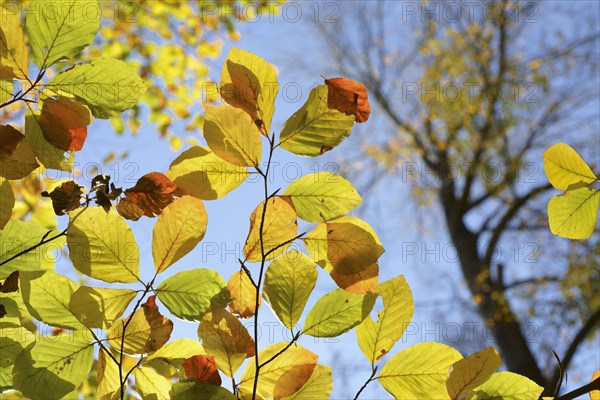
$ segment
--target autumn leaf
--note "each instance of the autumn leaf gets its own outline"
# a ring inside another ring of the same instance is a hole
[[[23,140],[24,136],[16,129],[9,125],[0,125],[0,177],[12,180],[21,179],[28,175],[39,166],[35,155],[31,146],[28,141]]]
[[[370,113],[370,106],[367,91],[364,85],[360,83],[344,78],[324,79],[329,90],[328,95],[328,108],[335,109],[348,115],[355,115],[357,123],[362,123],[368,120]]]
[[[66,212],[74,210],[80,207],[83,194],[83,187],[72,181],[67,181],[62,184],[49,193],[45,191],[41,193],[41,197],[50,197],[52,201],[54,211],[56,215],[64,215]]]
[[[124,191],[125,198],[120,201],[117,206],[117,211],[124,217],[131,220],[137,220],[143,215],[151,218],[160,215],[163,209],[175,200],[176,197],[180,197],[185,194],[168,178],[164,174],[157,172],[152,172],[139,179],[134,187]]]
[[[114,183],[110,183],[110,176],[100,174],[92,179],[90,192],[96,193],[96,197],[95,202],[100,206],[108,213],[112,205],[111,200],[114,200],[120,196],[122,192],[122,188],[116,188]]]
[[[43,135],[48,142],[57,148],[66,151],[77,151],[81,150],[87,137],[87,127],[92,121],[91,111],[83,104],[63,96],[59,96],[57,99],[49,98],[44,101],[39,120]]]
[[[231,297],[232,301],[229,305],[230,311],[241,318],[248,318],[252,316],[256,313],[256,288],[248,276],[244,271],[238,271],[232,275],[227,284]],[[260,308],[260,297],[258,303]]]
[[[25,137],[22,133],[10,125],[0,125],[0,157],[8,157],[13,154],[16,150],[19,144]]]
[[[14,271],[9,274],[9,275],[2,284],[1,282],[0,285],[0,293],[4,293],[17,292],[19,289],[18,283],[19,281],[19,271]]]
[[[217,367],[214,356],[204,355],[196,355],[187,359],[183,362],[182,366],[188,379],[195,379],[213,384],[213,385],[220,386],[222,382]]]

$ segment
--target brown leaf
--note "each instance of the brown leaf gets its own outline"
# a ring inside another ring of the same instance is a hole
[[[370,107],[367,90],[363,84],[344,78],[333,78],[331,79],[326,79],[325,83],[328,87],[328,108],[335,109],[348,115],[355,115],[357,123],[367,122],[370,114]]]
[[[0,156],[4,157],[8,157],[13,154],[16,150],[19,144],[25,137],[22,133],[10,125],[0,125]]]
[[[84,188],[73,181],[68,181],[55,188],[50,194],[46,191],[41,193],[41,197],[51,197],[53,206],[56,215],[63,215],[67,212],[79,208],[83,193],[82,190]]]
[[[96,194],[95,202],[102,207],[108,213],[112,205],[110,200],[114,200],[120,196],[122,192],[122,188],[116,188],[113,182],[109,184],[110,180],[110,176],[104,175],[100,174],[102,175],[98,175],[92,179],[90,192],[95,192]],[[141,215],[140,213],[135,220],[137,220]]]
[[[0,304],[0,318],[3,318],[7,313],[7,312],[4,305],[2,304]]]
[[[0,292],[2,293],[17,292],[19,288],[18,289],[19,275],[19,271],[13,271],[5,280],[4,282],[0,284]]]
[[[87,136],[87,127],[92,121],[90,110],[84,105],[60,95],[57,99],[50,98],[44,101],[39,121],[43,134],[46,139],[50,143],[59,149],[66,151],[78,151],[82,148]]]
[[[152,172],[139,179],[134,187],[125,191],[125,199],[120,201],[117,207],[117,211],[124,217],[129,219],[136,220],[143,215],[151,218],[160,215],[163,209],[175,200],[176,198],[184,195],[183,191],[163,174],[158,172]],[[142,214],[138,215],[141,210]]]
[[[222,383],[215,360],[215,356],[201,355],[195,355],[185,360],[182,365],[184,369],[186,377],[189,379],[195,379],[209,383],[218,386]]]

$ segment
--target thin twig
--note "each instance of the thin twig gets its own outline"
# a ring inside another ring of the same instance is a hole
[[[572,400],[578,397],[595,390],[600,390],[600,377],[587,384],[581,387],[563,395],[555,398],[555,400]]]
[[[378,368],[377,366],[373,366],[372,368],[372,372],[370,376],[362,386],[357,393],[354,398],[354,400],[357,400],[362,392],[367,386],[370,382],[376,379],[375,376]]]
[[[262,368],[273,361],[274,360],[290,348],[300,337],[302,333],[300,330],[299,332],[295,334],[291,341],[282,349],[275,354],[266,361],[260,364],[260,368]]]
[[[564,377],[564,370],[563,366],[559,357],[555,351],[552,351],[553,354],[558,364],[559,378],[555,392],[554,397],[557,397],[560,392],[560,391]]]

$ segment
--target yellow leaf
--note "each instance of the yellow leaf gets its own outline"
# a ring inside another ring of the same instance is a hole
[[[597,180],[594,174],[590,168],[577,153],[573,148],[563,143],[557,143],[546,150],[543,155],[544,161],[544,168],[549,181],[556,189],[564,191],[587,185]]]
[[[488,380],[497,369],[502,365],[502,361],[498,353],[494,348],[490,346],[468,357],[462,359],[453,364],[450,369],[446,383],[446,386],[451,399],[456,400],[465,396],[475,388],[481,385]]]
[[[380,283],[377,288],[377,293],[381,295],[383,299],[383,310],[379,312],[377,321],[375,323],[369,316],[356,328],[356,333],[359,346],[368,359],[372,364],[388,353],[396,342],[400,339],[404,331],[412,319],[414,309],[411,291],[404,277],[400,275],[388,281]]]
[[[3,17],[0,29],[0,79],[5,80],[10,80],[14,79],[23,80],[27,79],[28,71],[28,52],[25,44],[23,26],[21,19],[21,12],[16,12],[9,9],[11,3],[3,1],[0,5],[0,12]]]
[[[254,355],[254,342],[247,330],[237,318],[222,308],[215,306],[203,317],[198,329],[198,335],[202,342],[203,347],[208,354],[215,356],[218,368],[228,376],[232,377],[247,357]]]
[[[274,259],[285,251],[291,244],[292,239],[297,235],[297,216],[295,211],[291,205],[280,197],[275,196],[266,201],[266,210],[264,210],[265,202],[261,202],[252,213],[250,219],[250,230],[244,248],[244,254],[248,261],[255,262],[261,261],[264,254],[266,260]],[[262,247],[261,244],[261,227],[262,229]]]
[[[3,229],[10,218],[15,202],[15,198],[9,182],[10,181],[0,178],[0,229]]]
[[[590,237],[594,231],[598,214],[598,208],[600,204],[600,190],[595,190],[587,188],[580,188],[574,190],[568,191],[561,195],[552,197],[548,205],[548,212],[549,224],[551,232],[559,236],[571,239],[585,239]]]
[[[162,272],[191,251],[203,238],[205,234],[208,220],[208,217],[202,201],[191,196],[183,196],[164,208],[153,229],[152,250],[153,257],[157,273]]]
[[[98,383],[96,395],[97,399],[102,400],[120,400],[120,392],[119,369],[115,362],[101,350],[98,356],[97,370],[98,378]],[[137,360],[125,354],[123,356],[123,365],[121,369],[123,376],[130,370],[136,366]],[[119,357],[119,355],[113,352],[114,357]]]
[[[600,400],[600,390],[594,390],[590,392],[589,391],[590,400]],[[593,375],[591,381],[593,381],[600,378],[600,370],[597,370]]]
[[[96,328],[107,329],[113,324],[116,319],[120,317],[130,303],[135,297],[137,293],[133,290],[125,289],[93,288],[94,287],[81,286],[72,294],[69,305],[70,310],[82,324],[89,328]]]
[[[322,365],[316,365],[315,368],[310,377],[302,387],[290,396],[282,398],[285,400],[312,400],[320,398],[329,398],[332,388],[333,383],[332,380],[332,371],[331,367]]]
[[[290,347],[271,362],[261,368],[258,377],[258,384],[256,392],[258,398],[278,398],[290,396],[300,389],[309,379],[315,369],[318,359],[317,355],[297,344],[290,346]],[[253,384],[256,373],[255,360],[251,358],[242,376],[239,387],[239,395],[242,397],[251,396],[253,389]],[[289,344],[284,342],[271,345],[260,351],[258,356],[261,363],[270,359],[284,349]]]
[[[252,316],[256,313],[256,302],[257,298],[256,289],[254,285],[248,276],[244,271],[238,271],[232,275],[227,284],[232,300],[229,306],[230,311],[241,318],[248,318]],[[260,298],[258,298],[258,304],[260,308]]]
[[[145,399],[171,399],[171,381],[157,373],[156,371],[151,368],[145,367],[139,367],[132,372],[135,379],[135,390]]]
[[[515,373],[507,372],[499,372],[493,374],[487,381],[473,390],[467,398],[469,400],[504,399],[517,400],[524,400],[537,399],[543,391],[543,388],[524,376]]]

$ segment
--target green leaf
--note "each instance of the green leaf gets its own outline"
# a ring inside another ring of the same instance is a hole
[[[337,274],[346,275],[356,274],[367,269],[377,262],[384,250],[378,237],[370,226],[359,218],[346,216],[329,222],[317,225],[304,239],[310,256],[318,264],[328,272]]]
[[[266,210],[264,210],[265,206],[265,201],[261,202],[252,213],[250,217],[250,230],[243,249],[245,258],[251,262],[260,262],[264,254],[266,260],[270,260],[275,258],[281,254],[289,247],[296,236],[298,227],[297,220],[297,215],[293,207],[281,197],[276,196],[266,200]],[[261,238],[261,228],[262,230],[262,241]]]
[[[333,381],[332,376],[332,367],[317,364],[309,379],[300,389],[290,396],[282,398],[285,400],[312,400],[320,398],[329,398],[332,390]]]
[[[123,313],[129,304],[135,297],[138,292],[128,289],[95,288],[86,286],[80,286],[72,295],[69,304],[69,309],[83,325],[89,328],[95,328],[108,329]]]
[[[70,212],[70,224],[67,235],[67,245],[69,249],[70,259],[77,270],[86,275],[109,283],[118,282],[127,283],[139,281],[139,250],[132,232],[125,220],[113,208],[107,214],[102,207],[89,207],[82,210],[77,210]]]
[[[242,166],[256,166],[260,163],[262,151],[262,145],[259,133],[251,118],[242,110],[227,106],[216,106],[207,108],[203,130],[204,136],[211,150],[218,156],[224,160],[235,165]]]
[[[40,69],[45,69],[61,59],[70,58],[80,53],[82,49],[92,43],[100,25],[101,8],[96,0],[60,0],[49,3],[45,0],[33,0],[28,9],[25,23],[29,38],[29,42],[33,58]]]
[[[26,139],[30,145],[39,161],[45,168],[66,171],[71,171],[72,167],[67,156],[65,155],[65,151],[57,148],[46,140],[43,134],[39,120],[40,113],[37,111],[28,111],[25,118],[25,131]]]
[[[563,143],[557,143],[546,150],[543,155],[544,161],[544,168],[549,181],[556,189],[565,191],[588,185],[597,180],[594,174],[590,168],[577,153],[573,148]]]
[[[199,341],[187,338],[181,338],[165,345],[149,356],[146,360],[147,365],[153,366],[153,361],[164,361],[177,368],[179,368],[185,360],[195,355],[205,355],[207,354],[202,345]]]
[[[446,383],[447,390],[452,400],[462,398],[475,388],[481,385],[488,380],[497,369],[502,365],[502,361],[498,353],[494,348],[490,346],[468,357],[462,359],[453,364],[450,369]]]
[[[226,305],[229,300],[229,296],[224,279],[215,271],[207,269],[194,269],[180,272],[162,282],[157,289],[157,294],[162,303],[168,308],[171,313],[180,318],[192,321],[198,321],[209,309],[212,303]]]
[[[134,370],[133,375],[135,379],[135,390],[141,395],[143,399],[156,400],[169,399],[172,397],[171,384],[170,380],[162,376],[151,368],[145,367],[139,367]]]
[[[92,58],[90,63],[77,65],[70,69],[55,76],[46,84],[46,88],[63,95],[71,94],[90,108],[94,117],[105,119],[115,116],[137,104],[140,98],[146,89],[145,84],[132,68],[122,61],[106,58]]]
[[[315,263],[305,255],[295,250],[293,250],[279,257],[270,264],[266,272],[263,292],[263,296],[269,304],[279,319],[288,329],[292,329],[301,317],[303,311],[307,301],[316,284],[318,274]]]
[[[198,329],[198,335],[202,342],[203,346],[207,353],[215,357],[217,367],[228,376],[232,377],[247,357],[253,355],[254,349],[254,341],[243,324],[234,316],[223,308],[216,306],[204,315]]]
[[[461,354],[451,347],[443,344],[432,342],[428,343],[419,343],[399,352],[391,358],[380,371],[379,382],[395,399],[420,400],[427,398],[444,399],[448,398],[445,382],[451,365],[462,358]]]
[[[20,271],[20,288],[24,302],[32,316],[41,321],[49,325],[69,329],[86,329],[68,308],[72,294],[80,287],[75,282],[53,271],[40,271],[28,272]]]
[[[336,337],[348,331],[363,321],[369,314],[374,306],[377,295],[371,293],[364,295],[355,294],[338,288],[319,299],[307,316],[302,331],[305,334],[316,337]]]
[[[152,252],[156,271],[158,273],[162,272],[195,248],[205,235],[208,218],[205,208],[202,201],[196,198],[189,196],[183,196],[164,208],[153,229],[152,248]]]
[[[39,243],[42,238],[48,231],[39,225],[17,220],[10,220],[0,232],[0,262],[3,262],[15,256],[21,252]],[[41,262],[46,252],[45,246],[41,246],[33,250],[19,256],[13,260],[3,265],[0,269],[0,280],[4,280],[10,273],[16,270],[23,271],[33,271],[40,270],[41,266]]]
[[[11,217],[15,202],[15,198],[9,181],[2,178],[0,178],[0,230],[4,228]]]
[[[87,336],[77,334],[61,334],[57,336],[43,338],[27,346],[16,358],[13,372],[14,388],[20,391],[29,398],[53,400],[61,398],[79,386],[87,376],[92,366],[94,345],[89,342]]]
[[[28,53],[25,41],[22,21],[20,12],[15,12],[15,3],[12,8],[9,2],[2,2],[0,5],[0,13],[2,16],[2,23],[0,27],[0,79],[13,80],[11,79],[26,80],[28,76]],[[6,102],[0,93],[0,103]]]
[[[494,374],[482,385],[476,388],[467,398],[469,400],[524,400],[537,399],[543,391],[543,388],[527,378],[518,374],[509,372],[499,372]]]
[[[412,318],[414,308],[412,296],[410,289],[404,277],[400,275],[388,281],[379,284],[377,288],[377,293],[383,297],[383,311],[379,311],[376,323],[368,316],[356,329],[356,333],[359,346],[371,364],[373,364],[378,360],[389,352],[393,346],[401,337]]]
[[[306,221],[315,223],[324,222],[345,215],[362,203],[362,199],[350,182],[340,176],[336,175],[332,172],[321,172],[304,176],[290,184],[282,195],[290,197],[295,207],[299,217]]]
[[[587,188],[580,188],[574,190],[566,191],[563,195],[555,196],[551,199],[548,205],[548,212],[549,224],[551,232],[559,236],[571,239],[584,239],[588,238],[593,234],[597,219],[600,202],[600,190],[595,190]]]
[[[14,362],[18,354],[34,340],[35,336],[33,335],[24,328],[16,324],[1,322],[0,325],[0,392],[13,387],[12,373]]]
[[[212,200],[220,198],[224,196],[234,189],[241,185],[249,175],[248,170],[244,167],[234,165],[223,160],[206,147],[194,146],[183,153],[172,162],[166,176],[189,195],[206,200]]]
[[[268,134],[275,108],[274,104],[279,88],[275,69],[267,62],[255,54],[236,48],[231,48],[222,70],[220,92],[222,97],[227,103],[248,113],[264,135]]]
[[[177,382],[173,386],[173,400],[196,400],[200,399],[205,400],[237,400],[237,397],[232,393],[225,389],[206,382],[195,380],[186,380]]]
[[[291,395],[300,389],[309,379],[315,369],[318,360],[318,356],[300,345],[295,344],[282,353],[271,362],[261,367],[258,376],[258,385],[256,391],[257,399],[278,398],[283,398]],[[255,360],[251,359],[244,371],[239,386],[239,395],[243,398],[249,398],[253,392],[253,384],[256,373]],[[288,344],[283,342],[267,346],[259,354],[259,360],[269,360],[284,349]]]
[[[280,143],[281,147],[295,154],[309,156],[318,156],[332,149],[341,143],[349,135],[355,120],[354,115],[347,115],[337,110],[328,108],[328,88],[324,84],[312,89],[306,103],[287,120],[280,135]]]

